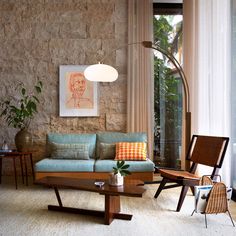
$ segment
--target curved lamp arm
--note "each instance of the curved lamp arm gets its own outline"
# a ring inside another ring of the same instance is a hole
[[[177,70],[181,78],[183,84],[185,96],[185,100],[186,112],[189,112],[190,110],[189,94],[190,94],[186,76],[181,66],[174,56],[167,51],[162,48],[158,45],[154,45],[151,41],[143,41],[142,44],[145,48],[150,48],[156,50],[160,52],[168,58],[173,64]]]

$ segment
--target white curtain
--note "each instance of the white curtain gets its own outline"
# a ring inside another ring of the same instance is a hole
[[[128,70],[127,75],[128,79],[127,116],[127,132],[146,132],[148,135],[148,152],[150,157],[152,158],[153,148],[153,116],[154,112],[153,99],[154,94],[153,85],[153,55],[152,50],[144,48],[141,44],[135,44],[128,47]],[[136,43],[144,41],[152,41],[153,29],[153,4],[152,0],[128,0],[128,44]]]
[[[192,117],[192,133],[196,134],[220,136],[226,136],[230,137],[230,0],[184,0],[184,69],[188,78],[190,87],[190,97]],[[221,173],[224,182],[229,185],[230,183],[230,148],[228,148]],[[199,173],[204,174],[206,169],[200,166]]]

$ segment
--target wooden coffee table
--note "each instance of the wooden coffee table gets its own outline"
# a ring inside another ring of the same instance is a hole
[[[131,181],[126,183],[122,186],[118,187],[110,186],[106,180],[105,183],[102,187],[95,186],[95,180],[86,180],[73,178],[59,177],[55,177],[51,176],[49,177],[45,177],[34,182],[38,184],[54,188],[57,199],[59,206],[53,205],[48,205],[48,210],[67,212],[87,215],[91,215],[101,217],[103,217],[106,225],[108,225],[115,219],[131,220],[133,215],[120,213],[120,196],[135,197],[142,197],[142,195],[146,190],[142,185],[144,184],[140,181]],[[92,210],[75,208],[63,206],[59,193],[58,188],[66,188],[85,191],[96,192],[105,196],[105,210],[103,211]]]

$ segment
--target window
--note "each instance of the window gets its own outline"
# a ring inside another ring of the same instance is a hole
[[[180,168],[181,164],[180,158],[182,142],[182,113],[183,109],[182,94],[182,82],[174,67],[164,55],[160,54],[155,51],[154,54],[154,115],[155,119],[154,128],[154,161],[158,166],[167,167]],[[183,20],[182,15],[182,4],[172,4],[154,3],[154,15],[153,19],[154,31],[154,42],[162,48],[171,52],[179,62],[181,65],[182,59],[182,24]]]

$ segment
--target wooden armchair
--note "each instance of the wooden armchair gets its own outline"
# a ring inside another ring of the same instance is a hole
[[[162,190],[171,188],[176,187],[182,186],[182,188],[179,199],[176,211],[180,211],[184,200],[186,195],[190,186],[192,191],[194,186],[199,185],[200,177],[195,174],[198,164],[202,164],[208,166],[213,167],[212,173],[210,175],[212,179],[217,174],[223,163],[224,158],[226,150],[228,145],[229,139],[228,137],[217,137],[211,136],[193,135],[187,155],[186,160],[191,161],[190,171],[175,170],[165,169],[158,169],[160,173],[163,178],[158,188],[154,197],[157,198]],[[175,183],[170,185],[164,186],[168,183]]]

